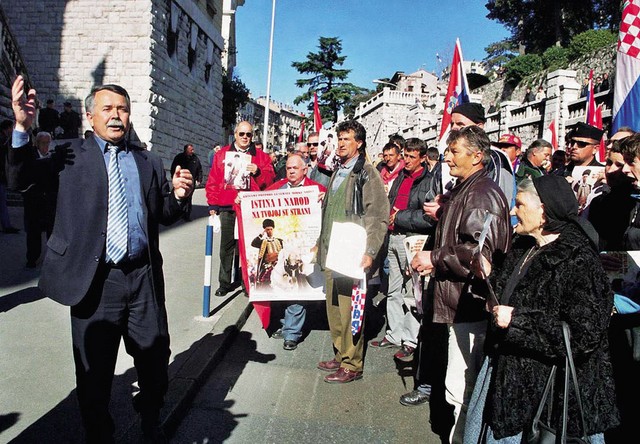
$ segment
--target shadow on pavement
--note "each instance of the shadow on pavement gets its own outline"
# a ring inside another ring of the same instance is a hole
[[[189,423],[181,424],[174,434],[172,442],[195,442],[200,443],[213,442],[217,443],[222,442],[229,438],[238,424],[237,418],[247,417],[247,414],[235,414],[231,412],[235,401],[225,400],[229,391],[235,386],[240,376],[249,362],[268,363],[276,358],[276,354],[264,354],[257,351],[257,343],[249,332],[239,331],[231,347],[227,348],[227,356],[224,360],[225,364],[217,369],[215,378],[210,378],[206,385],[199,389],[199,396],[193,404],[189,416]],[[201,340],[207,342],[214,339],[205,337]]]
[[[20,305],[37,301],[45,297],[37,287],[30,287],[4,296],[0,296],[0,313],[7,312]]]
[[[222,333],[214,335],[210,334],[195,342],[185,351],[177,355],[169,367],[170,383],[161,417],[164,422],[166,434],[171,435],[181,420],[185,410],[189,408],[193,399],[216,364],[222,360],[221,351],[229,348],[224,345],[235,337],[234,349],[240,351],[234,354],[234,373],[219,381],[222,385],[219,400],[220,405],[214,415],[205,419],[200,430],[204,430],[211,436],[228,436],[237,423],[228,411],[231,405],[224,402],[225,394],[235,383],[248,361],[267,362],[275,359],[275,355],[265,355],[256,351],[256,344],[249,333],[239,332],[236,326],[230,326]],[[56,443],[82,443],[85,439],[75,389],[69,395],[10,442],[17,443],[49,442]],[[130,368],[124,374],[114,376],[110,409],[116,428],[115,437],[117,443],[140,442],[141,435],[137,413],[133,410],[132,399],[137,390],[136,386],[137,376],[134,368]],[[18,420],[20,413],[15,412],[0,418],[0,430],[9,430]]]
[[[5,414],[0,415],[0,433],[5,430],[9,429],[12,426],[18,421],[20,417],[20,413],[12,412],[11,413]]]

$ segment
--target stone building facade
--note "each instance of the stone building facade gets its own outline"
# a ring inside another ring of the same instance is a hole
[[[302,122],[305,118],[304,114],[297,112],[290,106],[270,100],[269,107],[269,115],[267,137],[265,148],[269,150],[283,148],[289,143],[295,142],[300,133]],[[266,97],[260,97],[256,99],[251,99],[238,110],[237,122],[248,121],[253,125],[255,133],[254,140],[262,140],[264,132],[264,118],[265,114]]]
[[[90,129],[82,102],[93,86],[108,83],[118,83],[128,90],[132,101],[132,120],[137,138],[162,157],[167,167],[185,143],[192,143],[201,159],[206,159],[206,155],[213,142],[222,139],[222,56],[225,46],[222,29],[223,0],[122,0],[118,2],[97,2],[90,0],[3,0],[2,6],[30,75],[31,82],[37,90],[41,103],[53,98],[57,109],[61,111],[63,102],[68,101],[83,117],[83,129]],[[235,31],[232,20],[225,20],[226,25]],[[240,2],[225,2],[229,8]]]

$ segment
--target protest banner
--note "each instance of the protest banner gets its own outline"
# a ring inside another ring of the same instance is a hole
[[[241,201],[238,215],[239,245],[243,279],[251,301],[325,300],[323,291],[324,277],[317,264],[313,262],[315,255],[314,250],[321,230],[321,206],[318,200],[318,187],[313,186],[277,190],[239,193]]]

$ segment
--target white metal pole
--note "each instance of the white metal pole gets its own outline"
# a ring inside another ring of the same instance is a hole
[[[274,30],[275,20],[276,0],[272,0],[272,10],[271,25],[270,40],[269,51],[268,72],[267,85],[266,96],[265,111],[264,120],[263,135],[262,142],[265,149],[268,147],[267,133],[268,129],[269,115],[270,91],[271,79],[272,62],[273,50],[273,44]]]

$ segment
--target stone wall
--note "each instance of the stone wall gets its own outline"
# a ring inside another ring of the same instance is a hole
[[[482,94],[482,102],[487,108],[490,102],[498,103],[506,101],[522,102],[525,92],[527,86],[531,86],[534,93],[541,84],[546,90],[548,70],[532,75],[522,80],[515,88],[505,83],[504,79],[498,79],[488,84],[474,90],[473,93]],[[588,78],[590,69],[594,70],[594,77],[608,71],[610,75],[610,84],[613,85],[613,78],[615,74],[616,54],[616,50],[617,44],[612,44],[608,48],[598,51],[592,55],[584,56],[571,63],[564,69],[576,71],[576,80],[581,86],[584,78]]]
[[[207,57],[207,35],[200,31],[197,38],[195,61],[190,69],[188,61],[190,26],[189,16],[182,14],[178,23],[178,42],[176,50],[171,57],[167,51],[166,30],[168,17],[167,2],[162,0],[153,0],[154,5],[152,17],[150,90],[147,97],[151,145],[166,159],[172,159],[186,143],[192,143],[204,167],[206,167],[208,151],[214,144],[223,140],[222,118],[222,83],[221,48],[214,47],[214,54],[209,72],[208,82],[205,77]]]
[[[220,48],[214,48],[209,80],[205,81],[204,75],[207,56],[207,36],[203,29],[211,34],[211,27],[199,27],[193,67],[188,67],[187,58],[191,22],[202,17],[192,17],[179,7],[178,44],[172,58],[167,53],[167,36],[170,2],[163,0],[122,0],[118,2],[97,2],[90,0],[53,0],[44,2],[37,0],[3,0],[3,7],[28,69],[32,81],[42,103],[51,98],[55,100],[56,108],[62,112],[62,102],[70,101],[74,109],[84,115],[83,99],[95,84],[117,83],[128,89],[132,102],[132,119],[138,138],[162,157],[167,168],[185,143],[193,143],[201,160],[205,161],[210,144],[222,137],[222,102]],[[219,45],[222,40],[218,29],[218,35],[208,37]],[[88,121],[84,118],[83,129],[89,129]]]

